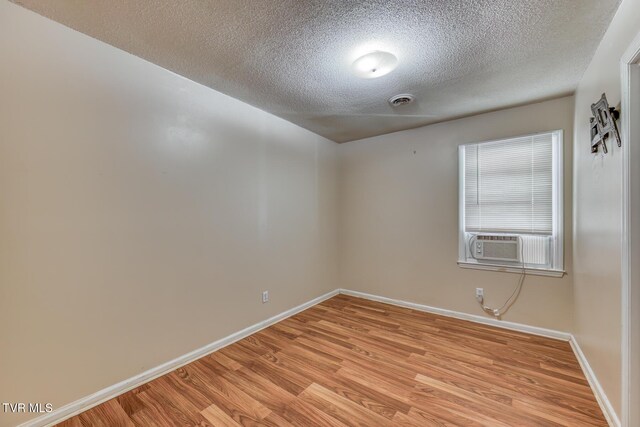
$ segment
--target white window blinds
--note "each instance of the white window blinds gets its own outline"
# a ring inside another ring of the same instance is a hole
[[[464,224],[466,232],[499,232],[508,233],[553,234],[553,148],[554,132],[529,136],[476,144],[464,145]]]

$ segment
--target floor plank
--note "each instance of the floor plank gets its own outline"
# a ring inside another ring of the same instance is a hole
[[[607,426],[603,415],[568,343],[343,295],[339,295],[305,311],[63,422],[59,426],[172,426],[176,425],[211,426],[451,426]]]

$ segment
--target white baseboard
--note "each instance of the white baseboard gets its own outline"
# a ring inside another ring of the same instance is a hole
[[[340,289],[341,294],[357,297],[389,304],[444,316],[465,320],[497,327],[531,334],[561,340],[566,341],[570,341],[571,337],[570,333],[516,323],[475,315],[444,309],[429,306],[365,293],[361,292],[344,289]]]
[[[41,427],[54,425],[98,405],[119,395],[142,385],[167,373],[183,366],[231,344],[317,304],[338,294],[340,290],[336,289],[323,295],[235,333],[146,371],[133,377],[108,387],[90,395],[63,406],[51,412],[19,425],[18,427]]]
[[[148,382],[167,373],[220,349],[328,299],[338,294],[342,294],[454,318],[565,341],[569,342],[576,356],[602,410],[610,425],[614,427],[621,427],[619,419],[573,335],[569,333],[510,322],[399,300],[346,289],[337,289],[323,295],[205,346],[128,379],[61,407],[49,413],[24,423],[17,427],[42,427],[56,424]]]
[[[604,391],[595,374],[590,366],[575,337],[572,334],[570,343],[576,357],[587,379],[605,417],[610,426],[615,427],[621,427],[621,423],[619,418]]]

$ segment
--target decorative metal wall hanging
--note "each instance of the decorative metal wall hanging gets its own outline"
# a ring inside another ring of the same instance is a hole
[[[604,92],[599,101],[591,105],[591,109],[594,116],[590,118],[591,148],[591,153],[597,153],[600,144],[604,153],[608,152],[606,141],[611,138],[614,138],[618,147],[621,147],[621,140],[616,121],[619,117],[619,111],[609,105]]]

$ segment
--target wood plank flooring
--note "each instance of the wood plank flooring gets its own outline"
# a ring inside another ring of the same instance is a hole
[[[607,426],[606,422],[568,343],[491,327],[352,297],[340,295],[59,424],[66,427],[91,426],[389,426]]]

